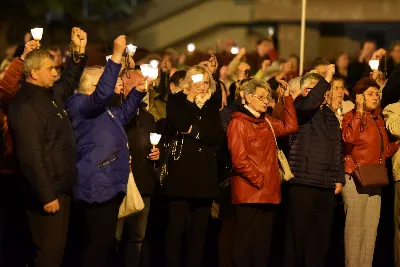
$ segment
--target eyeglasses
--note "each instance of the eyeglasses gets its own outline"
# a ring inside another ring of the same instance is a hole
[[[266,97],[262,97],[255,95],[251,95],[255,97],[262,102],[267,102],[271,101],[271,97],[270,96]]]

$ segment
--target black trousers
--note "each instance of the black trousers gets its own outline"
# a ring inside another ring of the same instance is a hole
[[[335,200],[334,189],[327,189],[297,185],[290,185],[288,189],[288,204],[288,212],[284,264],[285,267],[323,267],[325,263],[325,259],[329,245],[334,209]]]
[[[268,264],[272,234],[273,223],[276,209],[276,205],[264,204],[245,204],[236,206],[236,213],[237,223],[234,236],[234,242],[233,255],[234,267],[266,267]]]
[[[119,195],[108,201],[103,203],[95,203],[91,204],[81,201],[77,202],[77,207],[79,215],[78,217],[82,225],[80,225],[80,232],[83,239],[83,244],[82,267],[110,267],[114,264],[116,249],[116,227],[119,209],[124,196],[125,195]]]
[[[183,266],[192,267],[200,267],[202,262],[204,246],[205,245],[208,222],[210,217],[212,200],[203,200],[183,199],[175,200],[177,199],[169,201],[169,211],[168,226],[166,236],[166,261],[167,267],[181,267],[183,237],[186,232],[187,241],[188,241],[186,248],[186,264]],[[188,231],[185,230],[189,219]]]
[[[43,207],[31,207],[27,209],[27,214],[29,226],[36,253],[33,264],[34,267],[59,267],[62,262],[67,237],[70,211],[70,197],[65,195],[60,195],[58,198],[60,207],[59,211],[54,214],[49,214],[44,212]]]

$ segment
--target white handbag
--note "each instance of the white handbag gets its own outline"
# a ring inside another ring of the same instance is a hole
[[[133,174],[131,172],[128,179],[126,196],[125,196],[119,209],[117,224],[116,235],[117,240],[121,240],[123,229],[124,222],[127,217],[139,212],[144,209],[144,204],[143,200],[134,180]]]
[[[282,179],[283,180],[288,181],[294,177],[293,173],[292,173],[289,165],[285,155],[282,150],[279,149],[278,146],[276,139],[276,138],[271,122],[265,116],[265,119],[268,123],[270,127],[274,137],[276,145],[278,160],[280,175]]]

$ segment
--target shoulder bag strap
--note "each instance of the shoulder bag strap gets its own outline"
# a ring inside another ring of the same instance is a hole
[[[383,138],[378,124],[377,121],[379,117],[376,119],[374,119],[375,123],[376,126],[379,134],[380,140],[380,156],[379,163],[382,164],[382,155],[384,151],[383,144]]]
[[[276,148],[279,149],[278,146],[276,138],[274,131],[274,130],[271,123],[268,119],[266,115],[265,118],[265,119],[269,125],[273,134],[276,145]]]

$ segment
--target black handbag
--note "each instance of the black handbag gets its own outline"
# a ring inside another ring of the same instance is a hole
[[[175,138],[172,138],[172,140],[164,145],[165,152],[162,158],[158,163],[155,169],[157,178],[161,186],[164,186],[166,182],[168,174],[169,162],[170,157],[172,153],[173,147],[175,142]]]

